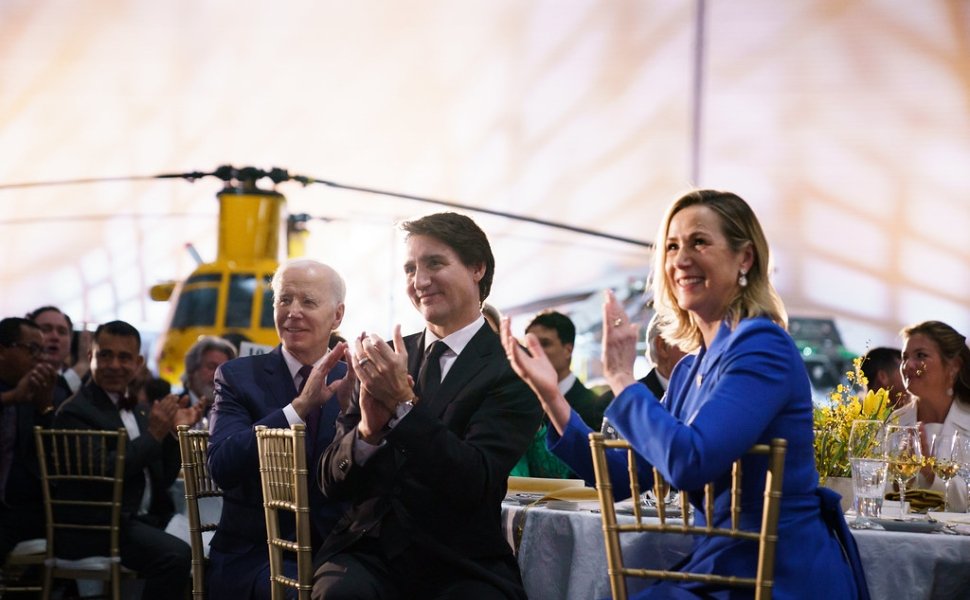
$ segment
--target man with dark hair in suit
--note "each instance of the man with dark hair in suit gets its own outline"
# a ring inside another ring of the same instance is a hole
[[[188,587],[192,553],[185,542],[167,533],[163,530],[174,513],[174,504],[169,490],[181,466],[178,443],[174,433],[178,424],[195,424],[201,414],[196,408],[180,406],[178,396],[170,395],[147,408],[136,405],[136,399],[127,396],[128,386],[145,361],[140,353],[141,339],[138,330],[125,321],[112,321],[98,326],[89,353],[91,380],[57,410],[54,422],[56,428],[105,430],[114,431],[124,427],[128,434],[125,461],[120,538],[121,565],[136,571],[146,581],[142,599],[161,599],[182,598]],[[58,555],[71,558],[106,554],[106,540],[80,531],[66,531],[58,536]],[[89,494],[85,488],[63,485],[58,487],[58,494],[75,495]]]
[[[215,377],[215,401],[210,417],[210,441],[208,462],[213,479],[225,491],[223,510],[210,550],[210,562],[207,568],[209,599],[241,600],[270,598],[269,560],[255,427],[286,428],[296,424],[306,424],[307,465],[318,465],[322,454],[334,436],[336,416],[349,401],[355,381],[342,361],[347,343],[339,341],[328,353],[328,342],[344,316],[345,283],[338,273],[327,265],[308,259],[294,259],[279,266],[272,280],[274,320],[282,343],[269,353],[230,360],[219,367]],[[326,499],[315,481],[315,468],[308,486],[314,551],[318,548],[344,510],[342,504]],[[295,525],[292,519],[281,521],[282,536],[295,540]],[[297,575],[295,558],[284,562],[286,574],[295,579]]]
[[[404,269],[409,297],[426,322],[426,330],[402,339],[399,326],[395,328],[393,349],[376,335],[363,335],[355,341],[354,370],[362,384],[350,407],[340,415],[337,435],[324,456],[319,475],[327,497],[349,501],[353,505],[318,553],[313,598],[433,598],[525,599],[516,561],[500,527],[500,504],[506,493],[508,473],[527,447],[543,414],[534,396],[512,370],[496,333],[485,323],[480,307],[490,291],[495,261],[485,233],[467,216],[442,212],[403,224],[407,245]]]
[[[863,357],[861,369],[868,382],[866,390],[876,390],[883,388],[888,391],[891,404],[894,408],[898,408],[909,402],[909,395],[903,382],[900,370],[901,356],[901,350],[897,348],[877,347],[869,350]]]
[[[83,331],[78,334],[79,347],[76,361],[71,365],[73,328],[72,321],[68,315],[55,306],[42,306],[27,314],[27,318],[37,324],[43,335],[43,359],[53,366],[59,374],[55,387],[54,405],[56,409],[65,400],[78,391],[89,372],[89,361],[87,355],[90,342],[90,332]]]
[[[6,318],[0,321],[0,565],[4,562],[9,552],[22,540],[45,537],[45,522],[39,469],[33,430],[34,425],[49,427],[53,417],[53,387],[57,372],[42,359],[43,341],[41,330],[30,320],[19,318]]]
[[[592,430],[600,430],[605,404],[599,402],[599,396],[584,386],[570,370],[576,332],[575,325],[569,317],[559,312],[550,310],[537,314],[526,328],[526,332],[536,335],[542,347],[557,373],[560,389],[569,404]]]

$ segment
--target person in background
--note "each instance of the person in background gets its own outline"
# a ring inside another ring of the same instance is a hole
[[[54,421],[55,428],[115,431],[122,427],[128,432],[122,502],[122,518],[119,544],[122,565],[135,571],[146,581],[142,598],[160,600],[184,597],[188,590],[191,556],[189,544],[163,531],[174,513],[174,503],[169,490],[181,467],[179,448],[175,433],[177,425],[194,425],[202,415],[195,407],[180,406],[178,396],[170,395],[147,408],[136,406],[135,399],[126,395],[133,378],[143,365],[144,359],[140,354],[141,338],[137,329],[125,321],[112,321],[99,326],[95,332],[89,353],[91,380],[58,408]],[[58,552],[67,559],[105,554],[104,539],[84,531],[65,530],[59,533]],[[57,493],[73,496],[90,496],[91,492],[84,484],[58,485]]]
[[[894,408],[902,407],[909,402],[909,397],[904,384],[900,368],[901,358],[901,350],[897,348],[878,347],[869,350],[863,357],[861,369],[868,382],[866,390],[886,389]]]
[[[535,316],[526,328],[526,333],[534,334],[555,369],[559,378],[559,387],[570,406],[578,413],[591,429],[600,430],[605,404],[600,404],[599,396],[583,385],[571,370],[572,354],[574,347],[576,331],[574,323],[564,314],[552,310],[542,312]]]
[[[13,317],[0,320],[0,565],[4,562],[8,554],[20,541],[45,537],[45,520],[39,468],[33,430],[34,426],[50,427],[53,417],[53,393],[57,371],[43,358],[44,348],[42,332],[36,324],[27,319]]]
[[[27,314],[27,318],[40,326],[44,339],[44,350],[43,359],[54,367],[59,374],[54,393],[54,403],[55,409],[65,400],[78,391],[89,372],[88,353],[90,346],[90,332],[82,331],[78,333],[77,360],[72,361],[72,347],[73,325],[69,316],[55,306],[42,306]]]
[[[235,346],[222,338],[214,336],[201,336],[190,348],[184,358],[185,369],[182,379],[184,393],[188,395],[190,406],[201,405],[203,418],[197,426],[204,429],[208,428],[208,417],[214,398],[214,389],[215,373],[220,365],[237,357]]]
[[[774,575],[774,595],[786,598],[869,598],[855,542],[840,511],[838,494],[819,487],[813,451],[811,386],[798,349],[786,330],[785,308],[770,282],[768,244],[758,220],[746,202],[735,194],[708,189],[688,193],[670,205],[656,238],[654,296],[665,339],[696,355],[685,356],[674,369],[664,403],[632,376],[638,332],[610,291],[603,306],[603,362],[605,376],[616,396],[604,416],[633,447],[647,486],[653,478],[649,469],[653,465],[674,488],[689,492],[699,526],[705,526],[702,488],[706,482],[717,481],[711,525],[719,526],[731,519],[730,486],[724,482],[735,460],[742,459],[744,473],[740,520],[743,529],[760,528],[765,477],[763,460],[745,454],[753,445],[784,437],[787,445]],[[528,354],[515,342],[505,321],[502,331],[505,348],[515,369],[536,392],[551,423],[549,448],[589,483],[595,481],[587,436],[591,431],[559,392],[557,375],[535,335],[526,335]],[[754,578],[757,566],[756,543],[700,537],[681,564],[681,569]],[[635,598],[735,598],[737,594],[702,583],[667,581],[650,586]],[[628,469],[625,451],[607,455],[614,481],[624,480]],[[617,495],[629,494],[629,487],[613,486]]]
[[[965,337],[948,324],[938,321],[925,321],[905,328],[900,332],[904,345],[901,355],[900,369],[904,386],[911,400],[891,414],[890,421],[903,425],[921,424],[924,456],[931,456],[931,443],[935,435],[957,432],[970,434],[970,352]],[[968,504],[967,490],[961,478],[957,477],[951,481],[947,500],[951,511],[965,512]],[[916,487],[932,489],[943,492],[944,482],[934,477],[931,469],[925,469],[917,476]]]
[[[255,427],[286,428],[296,424],[305,424],[309,471],[308,484],[313,550],[318,548],[344,510],[344,506],[324,497],[314,479],[320,457],[334,436],[336,418],[343,403],[348,403],[355,381],[341,360],[347,344],[339,341],[328,353],[328,342],[345,313],[345,283],[338,273],[327,265],[310,259],[294,259],[280,265],[272,279],[274,321],[281,343],[269,353],[232,359],[217,368],[215,376],[215,401],[210,416],[210,440],[208,463],[213,480],[224,490],[223,512],[210,546],[210,561],[207,570],[208,597],[212,600],[270,599],[269,559]],[[280,534],[295,541],[295,523],[283,520]],[[292,556],[284,562],[284,572],[294,579],[298,568]]]
[[[506,493],[509,470],[525,451],[541,420],[541,409],[526,385],[515,375],[504,355],[498,335],[486,324],[480,308],[490,291],[496,263],[486,234],[468,216],[440,212],[401,225],[407,233],[404,271],[408,296],[427,324],[423,331],[402,339],[399,326],[395,328],[393,349],[374,333],[357,338],[352,361],[362,386],[340,418],[337,433],[320,466],[320,483],[327,497],[352,504],[317,555],[313,599],[352,598],[434,599],[438,598],[525,599],[517,562],[502,532],[500,504]]]
[[[676,365],[685,354],[678,346],[668,343],[661,333],[661,324],[659,315],[655,313],[648,324],[646,339],[646,357],[653,367],[639,382],[645,384],[657,399],[663,397],[669,384],[669,379]],[[608,390],[600,398],[600,402],[607,407],[614,397],[612,390]]]

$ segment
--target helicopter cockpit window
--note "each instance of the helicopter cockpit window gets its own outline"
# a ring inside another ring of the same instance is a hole
[[[188,278],[179,296],[178,302],[172,323],[172,328],[205,327],[213,327],[215,323],[218,301],[220,274],[204,274]]]
[[[225,327],[231,327],[246,328],[250,327],[256,281],[254,274],[234,274],[230,276],[227,305],[226,306]]]
[[[273,308],[273,293],[271,285],[272,276],[268,276],[264,277],[262,308],[260,322],[260,327],[265,328],[271,328],[275,327],[274,313]]]

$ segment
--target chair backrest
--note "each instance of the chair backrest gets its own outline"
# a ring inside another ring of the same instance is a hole
[[[207,451],[210,433],[206,430],[192,430],[186,424],[177,427],[181,454],[184,489],[189,526],[189,535],[192,554],[192,576],[193,598],[199,600],[205,598],[205,543],[202,533],[216,530],[218,521],[203,521],[199,505],[200,499],[223,497],[223,492],[211,478],[207,464]]]
[[[257,426],[256,431],[262,488],[264,503],[270,564],[270,575],[273,600],[282,600],[286,587],[297,589],[300,599],[309,599],[312,585],[313,566],[308,493],[308,474],[305,447],[305,427],[301,424],[285,429],[269,429],[263,426]],[[282,538],[280,531],[280,512],[294,513],[296,528],[296,541]],[[284,553],[295,554],[297,565],[297,580],[285,575],[283,567]]]
[[[747,454],[768,456],[761,524],[759,530],[742,529],[740,524],[741,510],[742,458],[733,463],[730,478],[730,524],[716,528],[714,511],[715,483],[707,483],[703,489],[704,527],[692,523],[688,492],[679,492],[679,512],[676,517],[669,516],[663,502],[657,502],[657,518],[646,520],[639,501],[640,489],[634,451],[626,440],[607,440],[598,432],[589,435],[600,504],[610,581],[614,600],[627,599],[626,577],[702,582],[717,586],[754,588],[756,600],[770,600],[772,593],[778,522],[780,511],[785,458],[787,443],[785,439],[773,439],[769,445],[755,445]],[[721,537],[752,540],[758,544],[758,567],[755,578],[680,571],[634,568],[624,565],[619,535],[643,532]],[[614,501],[613,488],[607,463],[607,450],[613,448],[626,450],[629,467],[629,483],[633,501],[634,523],[618,523]],[[653,472],[654,481],[653,490],[656,498],[665,498],[670,487],[654,467]]]
[[[35,434],[41,478],[46,520],[47,550],[44,591],[45,597],[49,594],[53,576],[78,577],[74,571],[59,568],[59,550],[55,544],[58,532],[73,532],[87,540],[98,534],[104,536],[107,561],[102,574],[93,576],[112,580],[112,597],[120,598],[120,562],[119,539],[127,433],[123,427],[115,431],[47,429],[36,427]],[[91,574],[84,568],[85,575]]]

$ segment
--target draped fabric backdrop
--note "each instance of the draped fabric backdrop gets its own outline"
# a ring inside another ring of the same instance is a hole
[[[792,314],[835,315],[851,350],[895,342],[901,325],[936,317],[970,333],[970,4],[964,0],[922,2],[878,0],[587,0],[298,0],[98,0],[1,0],[0,5],[0,183],[206,170],[223,164],[277,167],[323,179],[447,199],[652,240],[668,201],[693,184],[736,191],[756,207],[775,253],[775,280]],[[79,322],[124,318],[150,333],[162,329],[168,307],[148,300],[148,285],[186,275],[194,264],[184,245],[192,242],[205,259],[215,255],[217,181],[174,180],[0,190],[0,315],[15,315],[42,304],[58,304]],[[436,208],[414,202],[291,183],[280,185],[291,210],[325,218],[312,222],[308,254],[334,265],[349,280],[346,331],[388,332],[394,322],[418,325],[403,290],[402,245],[392,223]],[[493,240],[498,266],[491,303],[504,308],[563,293],[591,290],[646,270],[651,253],[638,247],[473,214]]]

